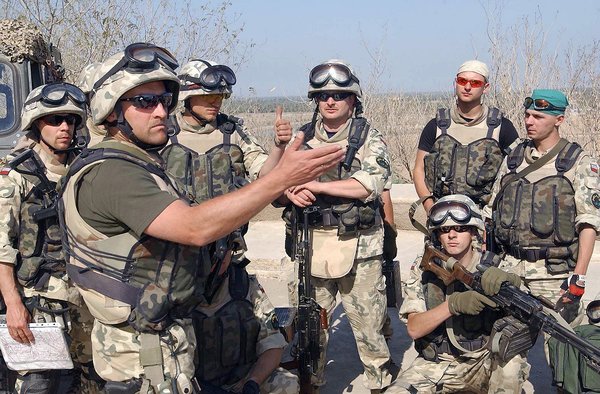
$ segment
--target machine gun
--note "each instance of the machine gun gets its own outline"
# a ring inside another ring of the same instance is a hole
[[[326,310],[320,307],[311,295],[312,291],[311,282],[311,248],[308,229],[309,215],[319,210],[316,206],[310,206],[306,208],[294,207],[292,218],[292,238],[295,242],[293,248],[294,261],[298,263],[298,307],[297,320],[298,350],[298,370],[300,381],[300,394],[313,394],[312,376],[316,374],[321,352],[320,333],[321,329],[327,329],[328,325]],[[302,217],[302,231],[300,231],[300,213]]]
[[[42,208],[33,213],[33,219],[37,222],[39,222],[56,216],[56,204],[58,193],[56,189],[56,183],[50,181],[45,174],[45,168],[36,153],[31,149],[27,149],[14,158],[7,164],[12,170],[16,171],[32,182],[42,195],[43,201]]]
[[[559,322],[560,316],[548,307],[547,303],[529,294],[524,292],[506,281],[502,285],[498,294],[488,297],[493,301],[506,313],[526,325],[535,336],[527,343],[528,347],[521,346],[518,350],[508,351],[512,356],[533,346],[540,330],[548,334],[557,340],[573,346],[585,357],[588,364],[595,372],[600,373],[600,349],[588,341],[575,334],[566,322]],[[478,265],[479,272],[471,273],[455,259],[443,253],[427,243],[420,265],[421,269],[433,272],[446,286],[455,281],[461,282],[478,293],[485,294],[481,285],[481,276],[486,267]]]

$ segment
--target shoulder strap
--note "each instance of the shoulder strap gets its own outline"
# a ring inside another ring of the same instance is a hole
[[[447,129],[450,127],[451,123],[450,110],[447,108],[439,108],[436,115],[436,124],[439,129],[440,129],[442,134],[446,134],[447,133]]]
[[[312,122],[310,122],[303,125],[298,129],[303,132],[304,132],[304,143],[308,142],[314,138],[315,131],[313,127],[312,126]]]
[[[237,264],[231,264],[229,268],[229,290],[231,297],[235,300],[243,300],[247,297],[249,289],[249,279],[248,274],[244,267]]]
[[[570,170],[575,164],[579,156],[583,151],[580,145],[576,143],[570,143],[567,148],[562,150],[556,160],[555,165],[556,169],[558,173],[563,173]]]
[[[491,107],[488,111],[488,115],[486,121],[488,127],[487,136],[488,139],[492,137],[494,130],[501,125],[502,120],[503,116],[500,110],[495,107]]]
[[[515,169],[519,167],[524,159],[524,151],[528,142],[526,141],[520,144],[519,144],[508,154],[507,159],[507,166],[510,171],[514,171]]]
[[[230,115],[219,113],[217,116],[217,128],[222,132],[223,136],[223,145],[231,145],[231,136],[235,131],[243,139],[247,139],[247,134],[243,130],[243,119]]]

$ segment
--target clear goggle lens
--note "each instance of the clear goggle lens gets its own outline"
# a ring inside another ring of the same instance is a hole
[[[309,83],[314,87],[320,87],[326,84],[330,79],[340,86],[348,86],[353,80],[359,83],[358,79],[354,76],[349,68],[341,64],[321,64],[312,69],[309,75]]]
[[[455,202],[443,202],[441,203],[436,203],[432,208],[429,217],[430,223],[436,226],[442,224],[450,217],[457,223],[466,223],[471,220],[472,213],[470,209],[467,205]]]

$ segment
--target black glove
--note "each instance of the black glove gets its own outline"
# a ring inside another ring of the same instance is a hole
[[[393,261],[397,254],[397,247],[396,242],[397,234],[397,230],[392,226],[388,223],[384,221],[384,237],[383,254],[383,258],[384,262]]]
[[[248,380],[244,385],[242,390],[242,394],[260,394],[260,387],[258,383],[253,380]]]
[[[449,309],[451,314],[456,315],[462,314],[475,315],[479,314],[484,309],[486,305],[492,307],[497,307],[496,303],[485,296],[473,290],[462,292],[456,292],[451,294],[447,298]]]
[[[489,296],[498,294],[498,293],[503,282],[508,282],[518,288],[519,288],[521,284],[521,280],[519,276],[515,274],[506,272],[496,267],[493,266],[486,269],[481,278],[481,285],[486,295],[490,295]]]

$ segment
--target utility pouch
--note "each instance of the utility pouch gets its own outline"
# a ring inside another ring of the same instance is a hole
[[[162,331],[169,325],[168,316],[171,306],[168,295],[165,291],[154,283],[147,283],[140,293],[137,303],[129,318],[129,324],[138,331],[143,332],[151,332]]]
[[[539,332],[540,331],[520,321],[512,316],[508,316],[495,321],[488,345],[490,351],[498,355],[501,360],[505,362],[509,361],[515,356],[524,352],[534,346]]]
[[[135,394],[139,392],[141,388],[142,384],[141,379],[134,378],[121,382],[111,381],[107,381],[104,386],[104,392],[107,394]]]
[[[431,152],[426,154],[424,158],[424,163],[425,181],[427,186],[429,190],[433,192],[435,190],[436,182],[436,175],[435,171],[436,167],[436,163],[439,156],[439,152]]]
[[[341,204],[336,205],[332,206],[333,214],[338,217],[339,221],[338,226],[338,236],[347,235],[355,235],[358,229],[359,217],[358,207],[352,201],[351,203]]]
[[[374,226],[376,222],[376,218],[378,211],[373,207],[374,203],[368,203],[363,205],[361,204],[358,208],[359,226],[357,227],[361,230],[365,230],[370,228]]]

